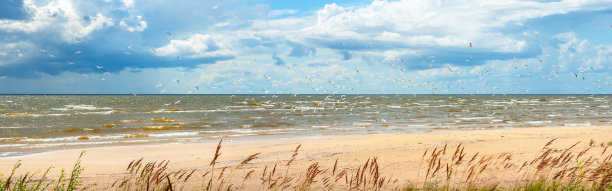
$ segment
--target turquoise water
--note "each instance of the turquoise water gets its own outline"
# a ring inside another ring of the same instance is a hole
[[[196,142],[211,142],[220,138],[234,140],[271,139],[334,135],[383,133],[394,134],[446,130],[473,129],[490,129],[528,127],[603,126],[612,124],[611,95],[5,95],[0,97],[0,156],[11,156],[26,153],[69,148],[119,144],[183,143]]]

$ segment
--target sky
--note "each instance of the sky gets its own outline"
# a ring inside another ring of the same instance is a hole
[[[271,0],[184,0],[178,1],[140,0],[1,0],[0,5],[0,94],[612,94],[612,60],[612,0],[565,0],[561,1],[493,0],[463,0],[333,1],[323,0],[301,1]]]

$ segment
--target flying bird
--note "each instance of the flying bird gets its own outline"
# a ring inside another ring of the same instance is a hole
[[[575,77],[578,78],[578,75],[576,73],[570,72],[570,76],[571,75]]]
[[[81,54],[82,52],[83,51],[79,50],[74,53],[75,54]]]
[[[104,67],[99,66],[95,66],[102,71],[102,72],[107,73],[103,68]]]

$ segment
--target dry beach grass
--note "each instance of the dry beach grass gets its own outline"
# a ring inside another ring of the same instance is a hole
[[[74,169],[71,178],[76,173],[75,183],[64,183],[80,189],[84,188],[120,190],[339,190],[465,190],[469,189],[488,190],[557,190],[562,188],[568,190],[611,190],[612,172],[612,148],[608,145],[612,132],[610,127],[581,127],[577,128],[553,128],[435,132],[409,135],[376,135],[329,137],[323,138],[234,143],[220,142],[214,145],[166,145],[150,146],[166,156],[139,153],[143,158],[135,157],[123,162],[105,161],[112,164],[105,166],[100,163],[100,153],[109,154],[108,150],[101,148],[88,149],[83,158]],[[26,174],[44,163],[25,157],[2,161],[3,185],[28,185],[29,188],[40,183],[43,178]],[[47,157],[61,155],[65,158],[71,158],[74,165],[74,151],[63,151],[37,155]],[[14,174],[7,163],[20,158],[23,164]],[[43,181],[42,186],[54,179],[55,184],[50,184],[49,189],[57,184],[58,177],[45,173],[49,178]],[[175,149],[182,148],[199,155],[188,157]],[[117,161],[125,160],[127,156],[115,152]],[[92,156],[97,159],[98,166],[89,162]],[[130,147],[118,147],[125,151],[132,151]],[[72,187],[64,186],[65,191]],[[49,165],[58,165],[48,161]],[[26,168],[27,164],[35,165]],[[99,169],[101,165],[105,170]]]

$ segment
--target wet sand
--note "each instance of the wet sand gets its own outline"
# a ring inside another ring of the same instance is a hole
[[[449,152],[454,151],[458,144],[465,146],[465,152],[470,156],[477,152],[483,155],[490,154],[511,153],[514,166],[509,168],[512,172],[516,171],[522,161],[533,159],[541,154],[543,146],[552,139],[557,138],[550,147],[566,148],[580,141],[576,148],[581,149],[589,146],[590,139],[594,141],[593,148],[586,154],[598,155],[612,139],[612,127],[596,127],[530,128],[491,130],[443,131],[423,133],[390,135],[386,134],[359,135],[296,139],[237,142],[232,142],[229,138],[223,141],[220,155],[216,167],[235,166],[248,156],[255,153],[261,153],[258,158],[241,168],[232,171],[231,176],[242,177],[250,170],[256,170],[255,174],[260,174],[266,165],[269,169],[276,164],[284,169],[297,145],[301,145],[296,159],[291,166],[289,172],[299,178],[313,162],[318,162],[324,168],[332,168],[337,158],[339,169],[355,169],[370,157],[377,157],[382,175],[399,179],[394,184],[403,185],[423,181],[427,164],[422,158],[424,152],[435,147],[441,148],[448,144]],[[145,162],[170,160],[169,170],[187,170],[196,169],[203,172],[210,168],[209,164],[215,152],[216,144],[164,144],[166,145],[116,146],[88,148],[82,159],[84,183],[97,182],[96,188],[109,187],[114,181],[123,176],[127,165],[135,159],[144,158]],[[70,170],[82,149],[47,152],[15,157],[0,158],[0,172],[7,174],[15,163],[21,159],[22,165],[18,173],[29,171],[43,170],[51,166],[55,167],[51,172],[52,177],[57,177],[61,168]],[[503,173],[498,178],[502,180],[515,180],[519,174]],[[195,184],[201,184],[205,180],[197,180]],[[607,149],[606,154],[612,153],[612,149]]]

